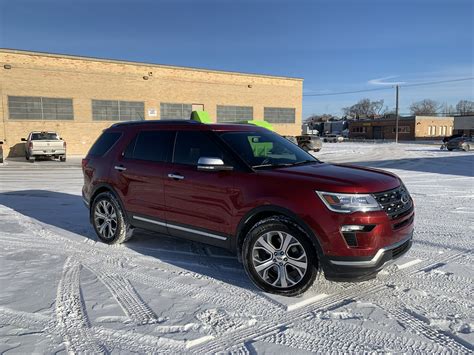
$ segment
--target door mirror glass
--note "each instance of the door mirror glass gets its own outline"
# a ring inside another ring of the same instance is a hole
[[[226,166],[223,161],[222,159],[215,157],[200,157],[198,161],[198,163],[197,167],[199,171],[228,171],[233,170],[233,166]]]

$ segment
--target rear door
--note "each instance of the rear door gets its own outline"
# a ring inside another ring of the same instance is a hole
[[[166,216],[169,233],[173,235],[212,244],[223,246],[227,245],[231,231],[231,222],[234,211],[234,203],[236,195],[234,188],[234,175],[233,171],[205,172],[196,170],[199,157],[213,157],[222,159],[226,165],[234,165],[211,132],[194,130],[188,131],[182,130],[177,132],[171,167],[165,173],[165,188]]]
[[[133,225],[155,230],[161,232],[167,232],[164,199],[164,178],[169,166],[168,160],[171,154],[175,135],[175,131],[171,130],[140,130],[128,144],[122,154],[114,165],[113,170],[120,190],[121,196],[130,219]]]

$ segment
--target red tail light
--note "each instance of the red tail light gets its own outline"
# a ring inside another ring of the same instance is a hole
[[[82,159],[82,163],[81,166],[82,164],[82,169],[85,169],[86,168],[89,161],[89,159]]]
[[[66,141],[63,141],[63,147],[65,150],[67,145]]]
[[[29,142],[28,147],[30,149],[34,148],[33,147],[33,142]]]

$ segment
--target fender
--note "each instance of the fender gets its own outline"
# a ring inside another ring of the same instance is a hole
[[[289,218],[295,222],[296,226],[303,230],[308,236],[315,247],[318,255],[320,257],[324,256],[318,237],[312,229],[308,226],[304,220],[290,210],[280,206],[274,205],[264,205],[255,208],[251,210],[241,219],[239,223],[235,234],[235,238],[232,238],[231,247],[233,251],[237,252],[239,259],[240,257],[240,248],[242,244],[241,241],[246,236],[241,235],[243,230],[248,226],[248,222],[254,217],[259,214],[264,213],[273,213],[284,216]]]
[[[125,218],[126,218],[126,222],[130,224],[130,219],[121,199],[115,190],[110,184],[103,182],[101,183],[100,183],[95,186],[91,195],[91,198],[89,202],[89,216],[91,220],[91,224],[92,222],[92,204],[93,200],[97,194],[98,190],[102,189],[106,189],[110,192],[112,193],[119,203],[122,210]]]

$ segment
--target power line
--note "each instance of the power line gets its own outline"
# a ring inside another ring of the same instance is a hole
[[[341,95],[358,93],[367,92],[387,90],[392,90],[394,87],[384,87],[382,88],[378,88],[361,90],[351,91],[347,91],[331,93],[321,93],[307,94],[303,94],[303,96],[326,96]],[[409,84],[398,84],[400,87],[410,87],[430,85],[434,85],[444,83],[456,82],[472,80],[474,79],[474,77],[466,77],[468,78],[463,78],[447,80],[435,81],[419,83]],[[395,87],[397,84],[394,84]]]
[[[432,85],[444,83],[456,82],[472,80],[474,79],[474,77],[467,77],[469,78],[464,78],[448,80],[436,81],[421,83],[408,84],[404,85],[399,85],[402,87],[411,87],[415,86]]]

